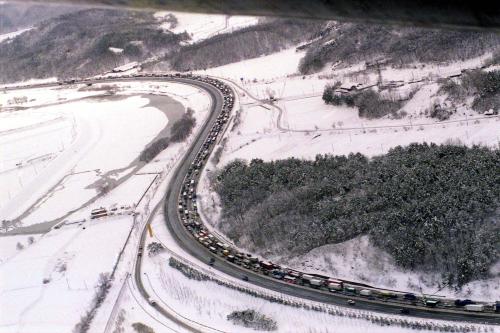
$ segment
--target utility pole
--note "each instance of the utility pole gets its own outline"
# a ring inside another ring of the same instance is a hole
[[[382,75],[380,67],[380,62],[378,59],[376,62],[377,73],[378,75],[378,84],[379,86],[382,85]]]

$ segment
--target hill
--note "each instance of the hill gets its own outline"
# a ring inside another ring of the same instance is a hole
[[[500,162],[500,151],[486,148],[445,145],[412,144],[406,147],[396,147],[387,154],[369,159],[359,153],[346,156],[318,156],[312,161],[292,158],[273,162],[254,160],[249,164],[239,161],[232,162],[221,170],[217,178],[216,189],[222,204],[222,230],[237,242],[246,241],[251,249],[259,253],[300,255],[322,245],[339,243],[363,235],[369,235],[372,243],[390,253],[400,267],[442,273],[446,285],[460,285],[475,279],[487,277],[490,266],[499,258],[500,230],[498,218],[500,192],[498,166]]]
[[[39,23],[37,27],[7,42],[2,43],[0,50],[0,67],[3,71],[0,81],[5,82],[18,81],[33,78],[44,78],[54,76],[62,77],[89,76],[102,73],[120,65],[133,61],[142,61],[157,54],[179,47],[180,42],[188,38],[187,34],[176,34],[160,29],[157,22],[152,13],[146,12],[104,9],[85,9],[63,15]]]

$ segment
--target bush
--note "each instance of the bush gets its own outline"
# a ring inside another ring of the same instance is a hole
[[[223,207],[221,228],[238,243],[244,238],[254,251],[279,254],[301,255],[321,245],[343,242],[360,235],[369,235],[374,244],[388,252],[401,267],[435,272],[440,271],[456,284],[461,285],[468,281],[488,276],[488,269],[499,257],[500,228],[497,224],[500,193],[498,166],[500,162],[500,151],[485,148],[448,145],[411,144],[410,146],[391,149],[387,155],[375,157],[370,160],[360,154],[345,156],[317,156],[314,161],[290,159],[265,163],[260,160],[252,160],[249,165],[242,161],[234,161],[219,172],[215,186]]]
[[[354,107],[354,97],[350,94],[344,93],[340,93],[336,92],[336,88],[340,87],[340,82],[338,82],[334,85],[327,85],[324,90],[322,97],[323,101],[327,104],[335,105],[336,106],[345,105],[350,107]]]
[[[195,125],[196,121],[193,115],[194,113],[193,109],[188,108],[185,114],[175,123],[173,125],[170,131],[170,140],[173,142],[179,142],[185,140],[191,133]]]
[[[154,333],[154,330],[150,327],[144,324],[139,322],[136,322],[132,324],[132,328],[133,328],[135,332],[140,333]]]
[[[335,88],[331,86],[327,86],[324,90],[322,98],[326,104],[337,105],[335,106],[344,105],[351,107],[358,107],[359,116],[371,119],[383,117],[388,114],[395,114],[399,110],[402,105],[402,101],[394,101],[381,99],[379,94],[372,90],[365,90],[360,92],[342,93],[336,93]]]
[[[436,118],[441,121],[443,121],[449,119],[452,113],[444,108],[440,105],[439,104],[435,104],[432,108],[431,106],[430,117],[432,118]]]
[[[153,242],[149,244],[148,245],[147,247],[149,256],[153,256],[156,255],[164,250],[164,246],[161,243],[157,242]]]
[[[235,324],[261,331],[272,331],[277,330],[277,323],[273,319],[266,316],[254,310],[250,309],[248,310],[238,311],[234,311],[230,313],[227,317],[227,319]]]
[[[474,97],[472,108],[476,111],[482,113],[490,109],[496,110],[500,109],[500,70],[496,70],[488,72],[480,70],[474,70],[464,73],[462,76],[459,83],[457,83],[450,79],[444,82],[439,90],[446,93],[456,101],[462,101],[469,97]]]

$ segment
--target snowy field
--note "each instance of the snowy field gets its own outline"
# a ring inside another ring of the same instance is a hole
[[[222,33],[230,33],[245,27],[257,24],[259,18],[250,16],[230,16],[216,15],[198,14],[173,12],[178,21],[177,25],[173,26],[168,22],[163,23],[161,27],[166,30],[169,30],[175,33],[180,33],[187,32],[191,38],[190,43],[198,42],[204,39],[209,38]],[[170,12],[158,12],[154,14],[156,18],[161,21]]]
[[[11,173],[2,173],[3,181],[13,177],[22,180],[17,189],[9,187],[12,199],[18,199],[14,205],[10,200],[2,208],[5,213],[10,206],[14,211],[35,202],[16,226],[24,226],[64,215],[64,221],[58,224],[58,228],[42,235],[0,236],[0,287],[1,301],[0,332],[71,332],[84,313],[90,309],[95,295],[95,287],[101,273],[111,273],[117,261],[119,252],[124,248],[124,253],[116,272],[116,281],[123,280],[130,271],[139,239],[139,233],[151,212],[150,205],[151,200],[161,201],[165,189],[164,180],[175,163],[188,147],[189,142],[175,143],[146,165],[134,162],[145,145],[168,125],[168,118],[176,119],[180,116],[166,109],[177,108],[181,115],[189,106],[197,119],[196,130],[203,123],[211,104],[209,97],[199,89],[174,83],[124,81],[113,85],[105,83],[88,87],[76,86],[63,91],[57,88],[40,91],[9,91],[1,96],[9,101],[15,96],[28,95],[29,107],[0,113],[3,118],[0,139],[11,141],[12,154],[3,155],[11,158],[2,162],[2,167],[15,166]],[[117,208],[115,216],[93,220],[89,219],[90,210],[97,207]],[[28,158],[38,147],[47,149],[53,155],[43,163],[36,164]],[[98,317],[106,321],[113,304],[111,299],[102,305]],[[103,179],[116,185],[107,192],[95,193]],[[13,143],[19,143],[22,153],[14,154],[17,150]],[[24,169],[34,170],[29,179]],[[121,285],[113,284],[112,292]],[[112,89],[114,96],[106,95]],[[60,102],[61,94],[67,98]]]
[[[197,73],[228,78],[239,82],[242,81],[264,80],[281,79],[285,76],[297,73],[299,61],[305,54],[305,52],[296,52],[294,48],[269,55],[251,59],[242,62],[238,62],[218,67],[197,71]]]
[[[110,272],[116,259],[116,255],[124,243],[133,220],[127,216],[97,222],[85,223],[85,230],[79,225],[66,226],[46,234],[0,265],[1,292],[0,305],[2,312],[0,319],[0,332],[70,332],[80,317],[88,308],[100,273]],[[1,247],[10,247],[14,244],[5,244],[10,237],[0,237]]]
[[[26,109],[1,113],[0,143],[4,149],[0,163],[0,180],[9,186],[1,194],[0,215],[3,219],[20,220],[20,225],[27,226],[47,221],[54,221],[91,203],[100,193],[105,184],[116,185],[136,171],[139,165],[137,158],[140,153],[167,125],[168,110],[160,110],[148,95],[165,96],[160,102],[180,110],[188,106],[199,113],[205,112],[210,102],[207,96],[197,89],[175,84],[124,82],[113,88],[106,84],[62,90],[62,88],[10,91],[0,96],[7,101],[19,100],[28,95],[28,102],[22,104]],[[111,89],[115,96],[105,96]]]

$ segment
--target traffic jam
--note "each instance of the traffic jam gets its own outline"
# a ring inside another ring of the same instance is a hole
[[[178,198],[178,215],[184,226],[194,239],[216,256],[232,264],[279,281],[286,283],[343,295],[347,304],[352,306],[356,304],[355,300],[367,299],[393,303],[399,307],[400,314],[409,314],[412,306],[447,309],[456,311],[479,312],[500,313],[500,301],[488,303],[478,302],[467,299],[463,300],[416,294],[376,288],[363,284],[316,274],[309,274],[281,266],[271,262],[260,259],[250,254],[242,252],[226,243],[210,233],[203,223],[198,213],[196,187],[202,169],[229,119],[229,114],[234,104],[234,97],[233,92],[228,85],[217,79],[199,76],[175,74],[175,77],[185,78],[205,82],[217,88],[223,94],[223,102],[222,109],[204,142],[188,170],[183,182]],[[215,265],[215,259],[211,258],[208,264]],[[244,275],[241,279],[248,281],[248,276]]]

